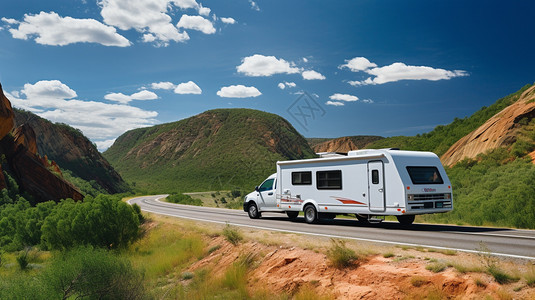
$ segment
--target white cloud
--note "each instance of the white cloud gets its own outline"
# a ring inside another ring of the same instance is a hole
[[[178,28],[183,28],[197,30],[202,32],[206,34],[212,34],[216,32],[216,31],[211,21],[202,17],[203,16],[191,16],[184,14],[180,19],[177,25]]]
[[[222,17],[220,18],[223,23],[228,24],[234,24],[236,23],[235,19],[231,18],[232,17],[224,18],[226,17]]]
[[[270,76],[274,74],[280,74],[284,73],[288,74],[299,73],[300,69],[294,66],[288,62],[283,59],[278,59],[274,56],[267,56],[256,54],[255,55],[243,58],[241,65],[237,66],[237,70],[239,73],[243,73],[248,76]]]
[[[126,104],[131,101],[136,100],[153,100],[158,98],[158,96],[153,92],[146,90],[142,90],[142,91],[135,93],[131,95],[126,95],[122,93],[110,93],[104,96],[104,99],[117,102],[124,104]]]
[[[175,93],[178,94],[202,94],[202,91],[200,87],[192,81],[189,81],[185,83],[180,83],[174,90]]]
[[[310,70],[302,72],[302,75],[303,79],[308,80],[322,80],[326,79],[326,77],[320,73],[312,70]]]
[[[363,99],[365,100],[360,100],[364,103],[368,103],[369,104],[374,103],[374,101],[370,99]]]
[[[176,87],[176,85],[170,82],[161,82],[157,83],[152,83],[151,86],[152,89],[163,89],[168,90],[175,89]]]
[[[76,92],[58,80],[44,80],[38,82],[32,85],[28,83],[24,85],[24,89],[20,91],[23,94],[28,98],[40,98],[47,99],[51,98],[64,99],[69,99],[77,97]]]
[[[1,20],[4,22],[8,24],[15,25],[20,23],[19,21],[15,20],[16,19],[2,17]]]
[[[230,98],[241,98],[256,97],[261,95],[262,93],[256,88],[252,86],[251,87],[247,87],[243,85],[230,85],[232,86],[222,87],[217,93],[217,95],[221,97]]]
[[[198,11],[200,15],[205,16],[209,16],[209,15],[211,11],[211,9],[206,7],[203,7],[202,4],[199,4]]]
[[[96,141],[95,143],[97,147],[98,150],[102,152],[106,150],[110,147],[112,146],[116,139],[110,139],[108,140],[100,141]]]
[[[442,80],[447,80],[456,77],[468,76],[468,74],[464,71],[459,70],[451,71],[424,66],[412,66],[398,62],[387,66],[375,68],[366,71],[368,74],[377,76],[371,80],[372,84],[381,84],[403,80],[429,80],[433,81]]]
[[[251,9],[258,11],[260,11],[260,9],[256,2],[252,0],[249,0],[250,6],[251,4]]]
[[[106,24],[114,26],[122,30],[134,29],[143,34],[143,42],[154,42],[160,46],[167,46],[170,41],[179,42],[183,42],[189,40],[189,35],[185,32],[180,32],[179,29],[172,24],[172,19],[168,12],[174,6],[183,9],[198,8],[199,6],[196,1],[190,0],[138,0],[134,1],[128,0],[102,0],[97,3],[101,6],[101,14]]]
[[[342,102],[336,101],[330,101],[330,100],[326,102],[326,105],[339,106],[343,106],[346,105]]]
[[[341,69],[345,67],[348,68],[352,71],[354,72],[363,71],[367,70],[367,69],[376,67],[378,66],[374,63],[370,62],[369,60],[364,57],[356,57],[350,60],[346,60],[346,64],[339,66],[340,70]]]
[[[286,87],[291,88],[296,87],[296,84],[293,82],[282,82],[278,84],[278,87],[281,89],[285,89]]]
[[[308,59],[305,57],[302,58],[302,59],[304,63],[308,63]]]
[[[332,100],[343,101],[351,102],[359,100],[357,99],[359,98],[353,95],[336,93],[328,97]]]
[[[11,25],[18,25],[18,28],[10,28],[9,31],[14,38],[23,40],[34,39],[36,43],[46,45],[59,46],[63,46],[75,43],[97,43],[106,46],[112,46],[125,47],[130,46],[129,40],[117,33],[115,28],[101,23],[93,19],[77,19],[70,17],[62,17],[54,12],[47,13],[43,11],[36,15],[25,14],[22,23],[11,19],[2,18],[3,21]]]
[[[354,72],[358,72],[362,71],[373,76],[361,81],[348,81],[348,83],[354,86],[383,84],[390,82],[396,82],[402,80],[428,80],[433,81],[444,80],[448,80],[455,77],[469,76],[467,72],[462,70],[455,70],[451,71],[443,69],[426,66],[413,66],[398,62],[392,64],[387,66],[379,67],[374,63],[363,57],[357,57],[350,60],[346,60],[346,64],[339,66],[340,69],[347,67]]]
[[[14,93],[6,93],[6,95],[12,103],[14,107],[25,109],[33,112],[44,118],[48,119],[54,122],[59,122],[68,124],[80,130],[89,138],[96,143],[104,145],[105,142],[115,138],[127,131],[135,128],[144,127],[156,124],[158,122],[153,118],[157,117],[158,113],[154,111],[149,111],[123,104],[111,104],[94,101],[84,101],[70,98],[77,97],[76,92],[66,85],[56,80],[49,81],[40,81],[34,84],[25,84],[23,89]],[[16,93],[20,96],[24,95],[24,98],[16,97]]]

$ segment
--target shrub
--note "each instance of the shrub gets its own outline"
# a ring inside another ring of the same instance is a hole
[[[188,195],[174,193],[169,195],[166,199],[169,202],[180,204],[189,205],[202,206],[203,204],[201,200],[199,199],[195,199]]]
[[[29,262],[28,257],[28,251],[26,250],[23,251],[22,250],[16,258],[16,260],[21,270],[26,270],[28,266]]]
[[[347,248],[345,241],[335,239],[331,239],[331,247],[327,251],[327,256],[330,261],[334,267],[341,269],[349,266],[353,264],[358,258],[355,252],[351,249]]]
[[[233,244],[233,245],[237,245],[242,239],[243,241],[243,237],[237,228],[229,225],[228,223],[223,230],[223,236],[225,236],[226,240]]]
[[[42,282],[47,284],[60,298],[64,299],[71,298],[75,299],[79,298],[110,299],[137,299],[142,297],[144,292],[142,282],[143,276],[134,270],[128,260],[120,257],[106,250],[89,247],[80,247],[66,252],[54,257],[50,266],[42,274]]]
[[[41,228],[42,232],[41,240],[50,249],[69,249],[81,245],[92,245],[98,247],[105,247],[110,249],[117,248],[124,248],[138,238],[140,232],[139,227],[139,218],[133,207],[123,202],[118,197],[110,196],[100,195],[93,199],[87,196],[84,202],[75,202],[71,200],[62,201],[45,220]]]

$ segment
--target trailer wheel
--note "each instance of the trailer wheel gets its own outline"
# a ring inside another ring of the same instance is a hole
[[[397,218],[398,222],[403,225],[410,225],[414,222],[415,218],[415,215],[398,215]]]
[[[299,214],[299,212],[297,211],[287,211],[286,213],[288,217],[289,218],[293,220],[294,219],[296,219]]]
[[[304,208],[305,221],[310,224],[315,223],[318,221],[318,215],[315,207],[311,203]]]
[[[261,213],[258,210],[258,209],[257,205],[253,202],[251,202],[248,206],[248,207],[247,211],[250,218],[253,219],[257,219],[261,217]]]

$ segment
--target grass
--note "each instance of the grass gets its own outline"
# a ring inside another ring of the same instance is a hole
[[[505,272],[495,265],[492,265],[487,268],[487,272],[494,277],[495,280],[500,284],[506,284],[518,281],[520,279]]]
[[[441,262],[430,262],[426,267],[426,269],[435,273],[437,273],[441,272],[447,268],[447,265]]]
[[[427,283],[428,281],[427,279],[421,276],[412,276],[410,280],[411,285],[413,285],[415,287],[419,287]]]
[[[386,252],[388,253],[384,253],[383,256],[385,258],[390,258],[395,256],[396,255],[392,252]]]
[[[327,252],[327,257],[331,262],[334,267],[340,269],[348,267],[354,264],[359,258],[354,250],[347,248],[345,241],[336,239],[331,239],[331,245]]]
[[[526,284],[530,287],[535,287],[535,268],[532,267],[532,268],[525,273],[524,276],[523,276],[526,281]]]
[[[223,230],[223,236],[225,237],[227,241],[236,246],[237,245],[243,240],[243,237],[238,228],[227,224]]]
[[[204,243],[200,235],[189,235],[175,229],[173,225],[164,223],[160,223],[149,231],[146,237],[133,244],[128,254],[131,258],[134,265],[145,272],[145,276],[151,281],[155,280],[160,276],[168,274],[174,270],[187,265],[193,261],[203,257],[205,255],[204,248]]]
[[[487,287],[487,283],[485,282],[480,278],[476,278],[474,281],[476,285],[476,286],[484,288]]]

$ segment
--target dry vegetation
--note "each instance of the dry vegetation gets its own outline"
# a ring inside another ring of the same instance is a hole
[[[371,299],[384,298],[407,299],[535,299],[535,266],[530,262],[515,260],[499,260],[484,253],[480,255],[420,248],[382,246],[374,244],[330,239],[225,226],[151,215],[152,220],[146,236],[133,247],[130,254],[135,266],[144,270],[147,287],[155,298],[172,299],[288,299]],[[502,281],[492,273],[496,270],[513,280]],[[228,238],[237,235],[244,239],[238,239]]]

